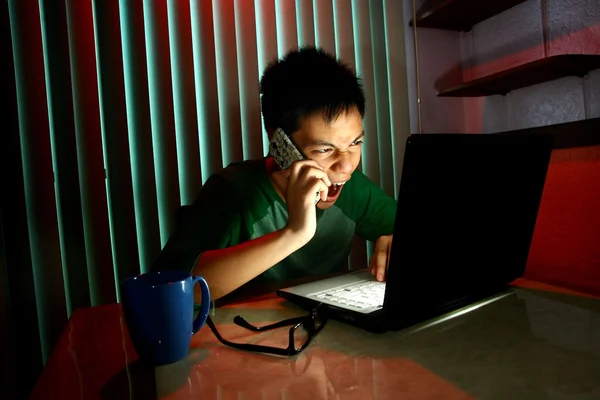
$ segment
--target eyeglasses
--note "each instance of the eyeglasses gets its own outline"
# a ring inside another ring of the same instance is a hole
[[[226,340],[218,332],[210,316],[208,317],[206,322],[213,333],[222,344],[238,349],[256,352],[287,356],[297,355],[305,349],[316,335],[321,331],[327,322],[326,309],[319,304],[306,316],[291,318],[272,324],[260,327],[252,325],[239,315],[234,318],[234,324],[255,332],[264,332],[291,325],[289,332],[289,342],[287,347],[283,348],[245,343],[237,343]]]

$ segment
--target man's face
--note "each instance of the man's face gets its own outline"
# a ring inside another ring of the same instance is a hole
[[[348,181],[360,162],[362,145],[364,134],[361,115],[356,109],[343,114],[329,123],[325,122],[322,115],[318,114],[300,121],[300,128],[292,134],[293,140],[303,153],[310,159],[315,161],[324,169],[333,185],[330,187],[327,200],[318,202],[318,208],[323,209],[331,207],[338,198],[343,188],[343,184]]]

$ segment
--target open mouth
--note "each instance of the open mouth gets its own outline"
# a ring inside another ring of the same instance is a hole
[[[327,202],[331,202],[337,200],[345,182],[341,182],[343,183],[334,183],[330,186],[328,191]]]

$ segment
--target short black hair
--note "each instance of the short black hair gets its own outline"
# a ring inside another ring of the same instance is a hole
[[[286,53],[283,58],[272,61],[265,69],[260,81],[261,105],[265,130],[270,134],[277,128],[281,128],[289,135],[298,130],[301,119],[321,113],[326,122],[330,122],[342,114],[357,108],[362,118],[365,112],[365,99],[361,80],[348,65],[322,49],[310,46],[293,49]]]

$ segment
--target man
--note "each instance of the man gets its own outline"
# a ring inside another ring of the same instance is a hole
[[[216,300],[249,282],[279,282],[291,279],[340,271],[347,259],[355,234],[377,243],[370,261],[371,274],[384,281],[391,244],[397,201],[387,195],[357,169],[361,156],[362,143],[365,136],[362,123],[365,110],[365,99],[360,80],[347,66],[320,49],[308,47],[292,51],[267,66],[260,82],[261,102],[264,125],[270,139],[277,128],[281,128],[308,159],[293,163],[288,169],[281,170],[271,157],[232,164],[210,177],[156,261],[155,269],[172,268],[189,270],[204,277],[210,286],[212,298]],[[315,205],[315,192],[320,193],[320,201]]]

